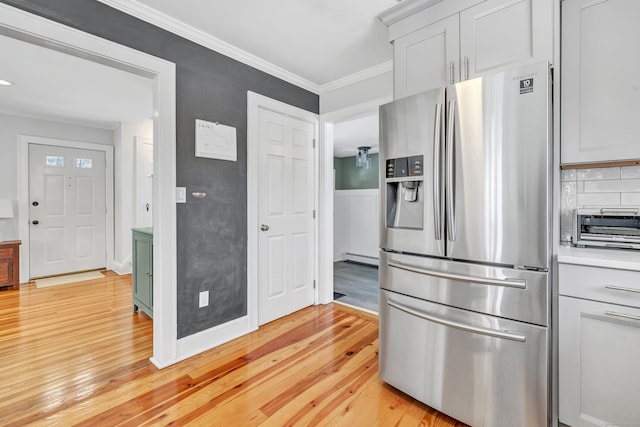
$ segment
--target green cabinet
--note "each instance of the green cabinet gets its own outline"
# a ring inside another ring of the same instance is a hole
[[[138,228],[132,230],[133,243],[132,252],[132,285],[133,311],[136,312],[140,309],[150,317],[153,317],[153,233],[152,228]]]

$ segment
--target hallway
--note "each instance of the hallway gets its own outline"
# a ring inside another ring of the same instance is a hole
[[[334,300],[372,311],[377,313],[379,308],[378,301],[378,267],[349,261],[340,261],[334,263]],[[345,296],[337,296],[336,293],[344,295]]]

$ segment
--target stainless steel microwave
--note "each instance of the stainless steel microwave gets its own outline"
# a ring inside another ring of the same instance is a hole
[[[597,208],[593,209],[578,209],[574,210],[573,224],[572,243],[579,247],[605,247],[627,249],[640,249],[640,208]]]

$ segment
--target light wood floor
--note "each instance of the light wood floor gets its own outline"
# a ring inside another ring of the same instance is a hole
[[[335,305],[311,307],[266,325],[254,333],[162,370],[156,369],[148,360],[152,353],[152,321],[143,314],[132,314],[130,277],[109,273],[105,279],[41,289],[31,284],[22,286],[20,290],[0,289],[0,426],[43,425],[129,426],[152,425],[254,426],[314,425],[379,426],[463,426],[382,383],[377,376],[377,322],[375,317],[348,312]]]

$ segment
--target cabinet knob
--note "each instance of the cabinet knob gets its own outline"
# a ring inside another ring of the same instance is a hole
[[[37,220],[33,220],[32,223],[34,225],[38,225],[39,223],[39,221]]]
[[[32,205],[37,207],[38,205],[39,207],[39,202],[35,201],[31,203],[33,204]]]
[[[144,274],[148,277],[151,277],[152,275],[152,273],[151,272],[147,272]]]

